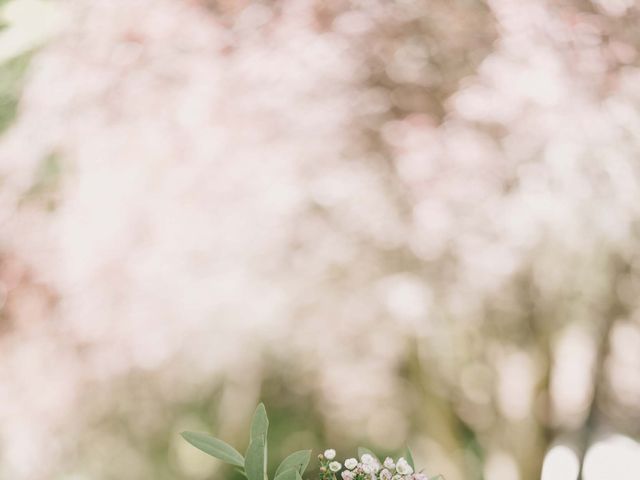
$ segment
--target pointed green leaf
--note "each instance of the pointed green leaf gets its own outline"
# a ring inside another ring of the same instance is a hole
[[[284,472],[287,470],[292,468],[300,472],[300,474],[303,474],[307,467],[310,460],[311,450],[301,450],[293,453],[288,456],[281,462],[276,471],[275,477],[277,478],[279,474]],[[295,474],[294,477],[292,480],[295,480]]]
[[[263,403],[260,403],[257,407],[255,411],[252,419],[251,426],[250,441],[252,441],[260,435],[264,435],[265,439],[266,439],[268,427],[269,424],[265,407]]]
[[[413,457],[411,452],[408,446],[407,445],[405,452],[405,458],[414,471],[415,471],[415,466]]]
[[[299,474],[298,470],[295,468],[289,468],[277,474],[276,473],[275,480],[296,480],[296,474],[300,475]]]
[[[267,480],[266,465],[266,439],[265,435],[259,435],[252,440],[247,450],[245,461],[245,472],[246,470],[248,480]]]
[[[296,471],[296,480],[303,480],[301,474],[301,473]]]
[[[181,434],[184,439],[192,445],[208,454],[226,462],[240,467],[244,467],[244,458],[240,453],[231,446],[223,441],[204,433],[192,432],[187,431]]]
[[[358,456],[361,458],[363,454],[368,454],[375,458],[379,462],[377,455],[370,450],[364,447],[358,447]]]

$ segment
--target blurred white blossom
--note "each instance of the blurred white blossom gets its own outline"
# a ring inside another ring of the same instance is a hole
[[[404,475],[408,475],[413,473],[413,469],[403,457],[399,458],[396,464],[396,470],[399,474]]]
[[[640,126],[637,12],[632,0],[582,2],[508,1],[451,2],[405,1],[330,2],[287,0],[273,5],[247,1],[119,0],[11,1],[1,9],[0,61],[27,53],[30,61],[13,121],[0,138],[0,445],[0,477],[21,480],[52,478],[155,478],[212,474],[210,464],[188,467],[167,421],[202,423],[216,418],[220,431],[238,432],[274,373],[294,400],[313,394],[323,434],[333,441],[354,442],[365,434],[379,451],[393,451],[411,440],[453,479],[473,477],[482,460],[465,451],[447,420],[432,428],[429,395],[451,394],[443,418],[463,421],[495,462],[485,468],[530,479],[549,449],[547,431],[585,435],[592,397],[604,432],[628,428],[638,416],[638,366],[640,174],[637,165]],[[161,435],[167,463],[159,464],[144,442]],[[597,476],[615,456],[591,454],[587,466]],[[207,410],[193,404],[205,398],[219,398]],[[381,466],[363,461],[370,474]],[[12,76],[4,62],[3,85]],[[398,460],[398,473],[411,468]]]

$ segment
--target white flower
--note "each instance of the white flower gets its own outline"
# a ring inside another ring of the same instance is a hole
[[[350,470],[354,469],[358,464],[358,461],[354,458],[348,458],[350,459],[346,459],[344,463],[345,467]]]
[[[361,457],[362,463],[366,465],[373,465],[375,462],[375,460],[373,456],[369,454],[363,454]]]
[[[333,472],[338,472],[342,467],[342,466],[339,462],[335,461],[334,461],[329,464],[329,469]],[[334,455],[335,457],[335,453],[334,451]]]
[[[388,457],[384,460],[384,467],[385,467],[390,470],[392,470],[395,468],[395,464],[392,458]]]
[[[369,474],[374,473],[374,469],[371,465],[362,463],[364,464],[361,465],[362,470],[365,474]]]
[[[401,480],[404,478],[400,475],[397,474],[392,477],[392,480]]]
[[[363,466],[368,466],[369,468],[364,473],[375,473],[379,471],[381,467],[379,461],[370,454],[363,454],[361,458]]]
[[[379,479],[382,480],[391,480],[392,476],[391,472],[387,469],[383,469],[380,473],[379,475]]]
[[[396,466],[396,471],[401,474],[404,475],[408,475],[413,473],[413,469],[403,457],[402,457],[398,459]]]
[[[324,451],[324,457],[329,460],[333,460],[334,459],[336,455],[336,451],[333,449],[328,449]]]
[[[352,471],[346,470],[341,473],[341,475],[343,480],[353,480],[355,475],[354,474]]]

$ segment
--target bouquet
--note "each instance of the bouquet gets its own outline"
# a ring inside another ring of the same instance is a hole
[[[328,449],[318,456],[319,464],[319,480],[444,480],[442,476],[430,477],[421,471],[416,471],[411,452],[407,449],[405,455],[395,460],[387,456],[382,463],[373,452],[361,446],[358,450],[358,458],[348,458],[342,463],[336,459],[336,450]],[[239,472],[249,480],[269,480],[267,473],[267,434],[269,422],[264,405],[261,403],[256,409],[251,422],[249,445],[244,456],[229,444],[208,434],[195,432],[183,432],[181,436],[191,444],[204,452],[236,467]],[[273,480],[301,480],[311,458],[311,450],[299,450],[288,455],[278,466]]]

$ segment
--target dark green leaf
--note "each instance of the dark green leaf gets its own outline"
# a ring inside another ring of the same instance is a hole
[[[184,439],[197,448],[208,454],[226,462],[240,467],[244,467],[244,459],[240,453],[231,446],[223,441],[204,433],[192,432],[187,431],[181,434]]]
[[[277,469],[275,475],[277,479],[279,474],[287,470],[292,468],[303,474],[307,467],[310,460],[311,450],[301,450],[293,453],[286,457],[280,464]],[[292,480],[295,480],[295,474],[294,477]]]

